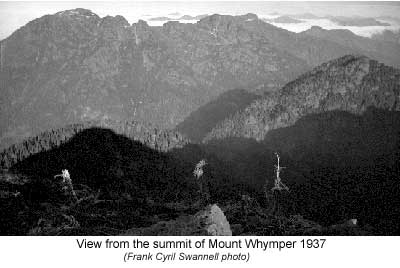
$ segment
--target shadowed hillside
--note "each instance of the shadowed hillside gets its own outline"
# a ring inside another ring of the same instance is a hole
[[[67,169],[71,172],[73,181],[79,184],[84,184],[95,190],[101,189],[105,193],[131,192],[136,197],[152,196],[149,191],[154,191],[153,197],[176,199],[181,194],[190,194],[186,191],[179,191],[178,185],[184,184],[184,177],[182,170],[178,171],[179,165],[174,164],[172,160],[164,154],[149,148],[138,141],[134,141],[107,129],[95,128],[89,128],[77,133],[67,142],[49,151],[33,155],[11,167],[10,171],[34,177],[45,178],[51,178],[63,169]],[[163,194],[171,194],[165,198]],[[176,174],[180,174],[179,178]]]
[[[118,234],[130,228],[148,226],[162,220],[172,220],[180,215],[193,214],[209,202],[224,202],[240,198],[240,194],[246,192],[246,184],[239,185],[218,159],[205,153],[196,145],[188,145],[183,148],[176,148],[168,153],[152,149],[138,141],[132,140],[109,129],[93,127],[79,131],[64,142],[47,150],[33,154],[11,166],[9,170],[0,174],[0,196],[2,200],[0,208],[2,216],[0,223],[0,234],[104,234]],[[71,181],[79,202],[71,204],[71,196],[65,193],[65,182],[54,177],[66,168],[71,176]],[[202,190],[199,192],[199,181],[195,180],[193,173],[194,165],[203,158],[207,160],[207,167],[201,180]],[[43,134],[41,142],[47,144],[50,137]],[[33,141],[31,146],[39,145]]]
[[[139,141],[153,149],[164,152],[173,149],[171,148],[181,147],[188,143],[188,140],[178,133],[167,130],[160,130],[149,124],[134,122],[122,122],[111,120],[104,120],[100,121],[90,121],[79,124],[68,125],[61,128],[53,129],[45,131],[34,137],[29,138],[19,143],[15,144],[0,152],[0,167],[6,169],[12,166],[16,163],[23,160],[31,155],[41,152],[50,150],[66,142],[76,134],[85,129],[93,127],[109,128],[119,134],[124,135],[129,138],[134,140]]]
[[[71,228],[78,233],[101,234],[97,228],[101,228],[122,230],[132,226],[141,226],[152,223],[151,218],[153,214],[165,213],[163,217],[174,217],[175,213],[164,205],[168,203],[191,201],[196,200],[197,192],[197,185],[192,179],[191,170],[187,170],[177,161],[166,154],[152,149],[139,142],[115,133],[111,130],[102,128],[91,128],[80,131],[66,142],[49,150],[32,155],[12,166],[9,171],[8,180],[1,180],[2,193],[18,193],[18,198],[8,198],[1,204],[2,218],[0,226],[3,234],[22,234],[27,232],[36,225],[38,221],[48,221],[51,226],[58,226],[57,219],[72,218],[80,223],[80,227]],[[62,169],[66,169],[70,172],[73,185],[81,202],[69,208],[69,200],[63,193],[62,183],[53,176],[60,174]],[[17,222],[19,216],[22,222]],[[67,209],[62,208],[67,205]]]
[[[327,225],[350,218],[357,218],[364,224],[374,226],[376,234],[400,233],[397,223],[400,218],[400,199],[397,194],[400,189],[399,173],[400,153],[400,113],[387,111],[370,107],[361,115],[355,115],[347,112],[337,111],[309,115],[301,118],[292,126],[270,131],[261,143],[251,139],[232,138],[213,140],[204,145],[205,150],[228,162],[229,167],[238,177],[252,185],[260,191],[266,180],[270,181],[268,188],[272,188],[272,181],[275,176],[273,166],[276,161],[272,152],[280,152],[283,166],[288,167],[280,174],[291,191],[285,200],[285,207],[293,214],[298,214],[322,224]]]
[[[237,89],[228,91],[222,94],[215,100],[208,103],[192,113],[181,123],[175,128],[175,130],[185,135],[193,142],[200,143],[207,133],[219,122],[239,111],[247,106],[256,99],[262,97],[244,90]]]
[[[162,220],[179,220],[183,216],[195,213],[203,204],[218,202],[222,207],[229,221],[234,227],[233,234],[262,234],[266,235],[283,234],[343,234],[344,230],[331,229],[330,225],[356,217],[363,232],[384,235],[400,233],[397,223],[400,218],[398,190],[400,186],[398,179],[399,169],[400,113],[369,108],[361,115],[354,115],[347,112],[335,111],[305,116],[292,126],[271,131],[262,143],[251,139],[235,138],[215,140],[207,144],[191,144],[162,153],[107,129],[93,128],[80,131],[66,142],[50,150],[35,154],[16,164],[9,171],[9,179],[1,180],[2,210],[3,217],[0,225],[4,234],[44,233],[44,225],[54,232],[54,228],[63,234],[117,234],[132,228],[146,228],[153,224],[155,229]],[[266,200],[264,190],[271,190],[274,177],[275,151],[280,153],[283,166],[287,167],[280,175],[290,190],[281,201],[282,215],[271,215],[271,200]],[[80,202],[71,206],[55,176],[64,168],[68,169]],[[206,159],[205,171],[201,181],[203,192],[199,191],[199,185],[193,176],[193,167],[201,159]],[[311,231],[307,231],[307,220],[313,221]],[[351,234],[360,234],[358,229],[346,230]],[[8,211],[19,211],[17,215]]]
[[[400,218],[400,199],[397,193],[400,189],[399,173],[400,169],[400,113],[370,108],[361,117],[344,112],[331,112],[304,117],[291,127],[271,131],[263,142],[268,149],[281,151],[297,163],[297,167],[288,168],[288,183],[292,185],[293,201],[300,214],[306,217],[311,217],[319,222],[332,222],[341,217],[348,218],[357,218],[378,228],[377,232],[382,234],[393,232],[399,233],[397,222]]]

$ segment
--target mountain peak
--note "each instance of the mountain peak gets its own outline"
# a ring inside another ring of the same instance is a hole
[[[109,26],[107,27],[114,26],[121,27],[128,26],[130,25],[128,21],[122,16],[120,15],[116,15],[118,16],[107,16],[103,18],[102,19],[102,25],[105,26]]]
[[[90,10],[82,8],[77,8],[75,9],[67,10],[56,13],[56,15],[61,16],[72,16],[76,17],[77,16],[94,17],[98,17],[98,15],[94,13]]]
[[[252,13],[247,13],[247,14],[240,16],[239,17],[246,20],[257,20],[258,18],[258,16],[256,14]]]
[[[324,29],[320,26],[313,25],[308,31],[317,32],[323,31]]]
[[[238,16],[226,15],[214,14],[206,17],[202,19],[198,22],[200,25],[207,25],[212,27],[221,26],[228,26],[233,23],[241,23],[247,21],[259,20],[257,15],[252,13],[248,13],[248,14]]]
[[[325,69],[325,67],[331,67],[335,68],[340,67],[349,67],[350,65],[355,66],[370,64],[368,63],[372,61],[375,62],[377,61],[372,60],[368,57],[364,55],[358,54],[349,54],[351,55],[346,55],[336,59],[327,62],[322,64],[314,69],[315,70]]]
[[[346,36],[346,37],[350,35],[352,37],[356,37],[358,36],[351,31],[347,29],[330,29],[332,30],[325,29],[319,26],[312,26],[311,28],[303,32],[306,34],[312,35],[318,37],[322,37],[326,36],[335,35]],[[357,37],[360,38],[364,38],[362,37]]]
[[[138,22],[134,24],[137,26],[143,28],[148,28],[150,27],[146,21],[142,20],[138,20]]]

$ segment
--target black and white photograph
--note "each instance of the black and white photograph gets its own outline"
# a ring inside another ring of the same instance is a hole
[[[40,2],[0,1],[0,236],[400,236],[400,2],[354,2],[222,1]]]

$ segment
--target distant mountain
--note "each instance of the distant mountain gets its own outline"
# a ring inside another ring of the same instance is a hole
[[[187,118],[176,127],[175,130],[185,135],[193,142],[201,142],[205,135],[219,122],[239,111],[261,96],[243,90],[237,89],[235,90],[231,90],[221,94],[218,98],[206,104],[190,114]]]
[[[176,22],[169,22],[160,27],[150,27],[143,20],[131,25],[121,16],[101,18],[89,10],[75,9],[44,16],[25,25],[0,43],[0,144],[4,147],[26,137],[35,135],[46,129],[61,127],[67,124],[91,120],[110,120],[148,122],[160,128],[173,128],[185,119],[189,114],[228,90],[239,88],[261,93],[277,89],[312,67],[328,60],[359,51],[325,39],[316,38],[309,35],[292,33],[273,26],[258,19],[256,15],[230,16],[214,15],[203,18],[197,24],[183,24]],[[382,50],[376,57],[385,62],[390,57],[390,63],[398,64],[392,51]]]
[[[320,17],[315,15],[311,13],[303,13],[301,14],[293,14],[289,15],[290,17],[301,20],[303,19],[307,20],[312,19],[320,19],[324,17]]]
[[[371,38],[377,40],[394,43],[395,44],[400,45],[400,30],[396,31],[386,30],[384,32],[378,33],[373,34]]]
[[[341,26],[355,26],[359,27],[376,26],[390,26],[390,24],[385,22],[381,22],[373,18],[353,17],[332,16],[328,16],[327,18]]]
[[[203,14],[195,16],[195,19],[199,19],[199,20],[204,18],[210,15],[207,14]]]
[[[184,15],[179,18],[179,20],[199,20],[204,18],[208,16],[207,14],[202,14],[204,15],[198,15],[194,16],[188,15]]]
[[[394,111],[400,111],[399,97],[400,93],[400,70],[386,66],[364,56],[345,56],[338,59],[325,63],[284,86],[281,90],[263,99],[257,100],[242,111],[236,114],[220,123],[206,136],[205,141],[229,137],[240,137],[253,138],[257,140],[263,140],[266,134],[271,130],[290,126],[302,117],[311,114],[337,110],[346,111],[357,114],[363,113],[369,106]]]
[[[191,20],[195,19],[195,17],[188,15],[184,15],[179,18],[181,20]]]
[[[326,30],[318,26],[313,26],[308,30],[299,34],[303,34],[315,37],[321,39],[333,42],[352,49],[356,51],[363,51],[363,54],[370,57],[374,59],[378,59],[386,64],[398,67],[397,63],[400,59],[400,44],[394,44],[392,43],[359,36],[355,34],[349,30],[344,30],[340,29],[336,30]]]
[[[288,24],[295,23],[301,23],[304,21],[296,19],[289,16],[281,16],[274,19],[271,19],[271,22],[280,23],[290,23]]]
[[[160,17],[154,17],[149,19],[149,21],[167,21],[174,20],[174,19],[167,17],[164,16]]]
[[[285,18],[281,21],[289,20],[287,21],[294,20],[300,20],[298,21],[307,20],[317,20],[326,19],[331,21],[340,26],[366,27],[375,26],[390,26],[391,24],[387,22],[380,21],[381,19],[385,21],[399,21],[399,19],[394,17],[386,16],[382,16],[377,18],[373,18],[356,16],[333,16],[329,15],[323,16],[318,16],[311,13],[304,13],[302,14],[286,14],[281,16],[275,19]],[[279,21],[274,21],[277,22]]]
[[[164,16],[158,17],[154,17],[149,19],[149,21],[165,21],[165,22],[169,21],[186,20],[200,20],[208,16],[207,14],[204,14],[200,15],[193,16],[189,15],[181,15],[183,16],[173,18]],[[174,12],[173,14],[175,14]],[[177,14],[179,14],[178,12]]]
[[[391,16],[378,16],[380,17],[376,17],[376,19],[381,20],[387,21],[391,21],[400,22],[400,18],[399,17]]]

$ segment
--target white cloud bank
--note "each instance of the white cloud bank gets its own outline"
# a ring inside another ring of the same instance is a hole
[[[311,28],[313,26],[319,26],[323,28],[328,30],[335,29],[345,29],[349,30],[358,35],[366,37],[370,37],[374,34],[382,32],[385,30],[390,30],[395,31],[400,29],[400,23],[394,20],[378,20],[381,22],[386,22],[390,24],[390,26],[365,26],[361,27],[355,26],[342,26],[335,23],[328,19],[310,19],[308,20],[302,20],[305,22],[295,24],[283,23],[270,23],[276,26],[293,32],[301,32]]]

